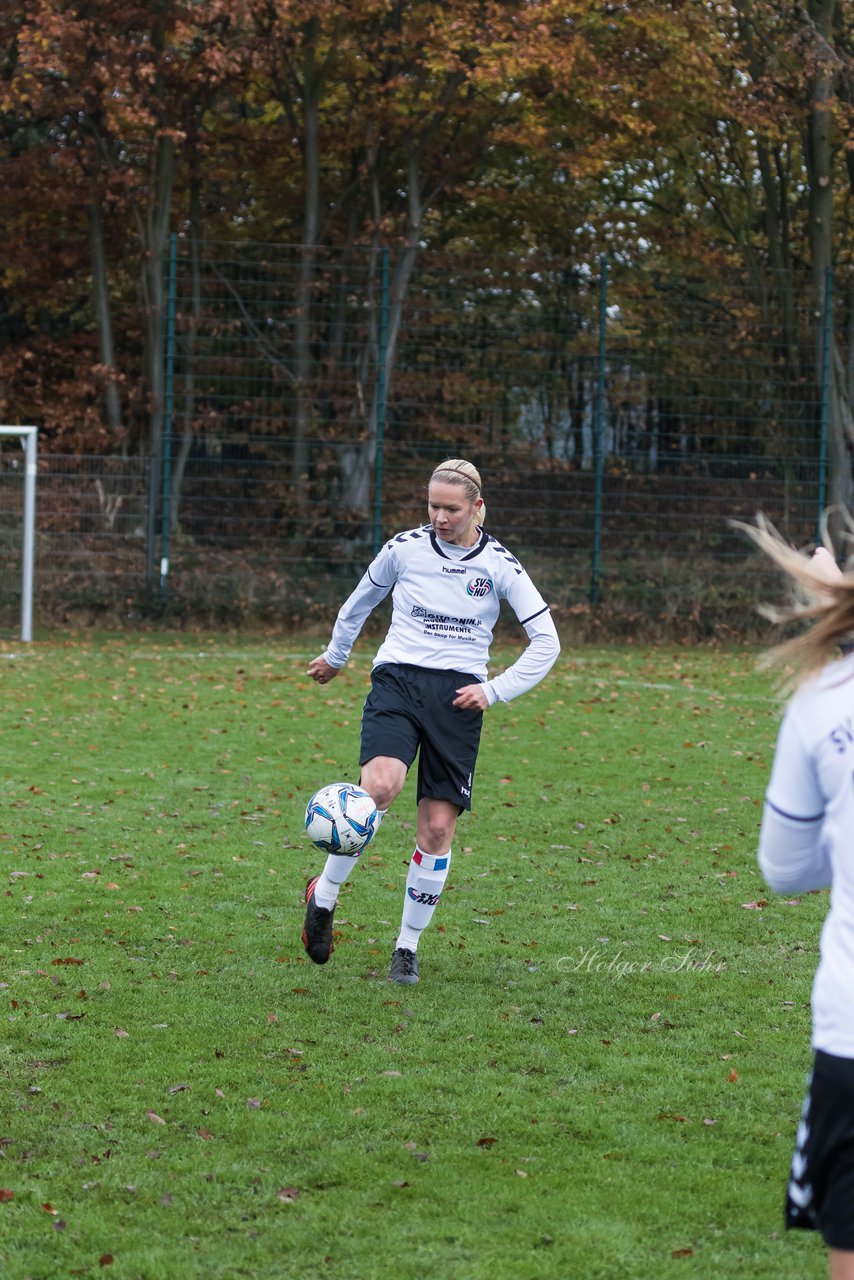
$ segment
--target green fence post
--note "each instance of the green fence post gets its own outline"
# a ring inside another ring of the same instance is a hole
[[[379,315],[376,384],[376,400],[375,469],[373,536],[373,554],[378,554],[382,544],[382,511],[385,415],[386,411],[386,366],[388,337],[389,249],[385,245],[381,251],[381,291]]]
[[[593,606],[599,603],[600,595],[600,561],[601,557],[604,456],[603,441],[605,390],[606,332],[608,277],[608,262],[604,255],[601,260],[599,304],[598,370],[596,395],[594,402],[593,433],[594,463],[594,504],[591,558],[590,601]]]
[[[820,380],[820,442],[818,482],[817,543],[822,543],[824,514],[827,500],[827,472],[830,388],[830,361],[833,337],[832,326],[833,286],[833,276],[832,269],[829,265],[825,270],[822,327]]]
[[[177,237],[174,232],[170,237],[168,268],[168,287],[166,341],[163,439],[161,533],[160,588],[164,593],[168,584],[171,514],[171,454],[174,395]]]

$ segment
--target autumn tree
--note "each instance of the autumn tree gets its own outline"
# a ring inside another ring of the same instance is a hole
[[[400,342],[425,249],[485,256],[544,254],[558,263],[540,285],[546,295],[603,254],[644,281],[664,276],[718,283],[722,268],[739,265],[751,279],[756,314],[773,319],[788,372],[796,380],[815,359],[797,334],[795,270],[807,262],[818,290],[827,263],[851,257],[851,32],[840,0],[735,0],[729,5],[595,4],[590,0],[456,0],[451,4],[375,0],[213,0],[202,7],[187,0],[84,0],[70,8],[59,0],[17,1],[0,15],[0,116],[5,183],[0,198],[11,251],[0,324],[6,326],[0,368],[21,405],[80,446],[161,454],[164,401],[165,256],[170,233],[177,233],[190,281],[182,316],[185,359],[173,476],[173,513],[203,388],[194,381],[197,330],[203,308],[202,250],[206,238],[295,245],[296,271],[277,317],[252,313],[239,281],[221,272],[236,322],[281,392],[281,411],[267,429],[291,434],[291,496],[302,498],[313,442],[323,436],[338,459],[342,504],[363,513],[380,407],[377,388],[383,256],[389,267],[384,354],[387,379],[399,372]],[[834,422],[846,422],[852,354],[838,350]],[[835,473],[844,478],[845,433],[838,435]],[[566,327],[576,322],[563,296],[554,307]],[[556,340],[554,366],[571,371]],[[771,278],[791,284],[772,297]]]
[[[268,0],[253,10],[262,50],[251,98],[258,131],[282,142],[278,159],[283,169],[297,156],[302,167],[303,215],[295,234],[301,246],[295,325],[285,364],[294,397],[293,473],[296,480],[306,467],[307,441],[321,421],[348,442],[340,448],[346,505],[364,508],[378,409],[370,373],[378,357],[376,255],[364,286],[372,303],[373,324],[352,368],[353,394],[344,417],[323,419],[316,381],[308,378],[312,365],[322,368],[326,385],[335,377],[340,349],[330,342],[319,362],[312,323],[312,284],[317,270],[317,244],[392,250],[385,352],[386,376],[393,372],[405,306],[418,256],[426,245],[446,243],[484,245],[475,225],[487,209],[499,206],[514,174],[556,177],[575,191],[578,222],[592,182],[614,158],[639,145],[648,126],[636,111],[619,112],[612,87],[624,52],[595,17],[596,7],[558,0],[535,7],[520,3],[278,5]],[[547,219],[527,220],[543,186],[533,188],[527,209],[523,184],[518,182],[510,198],[517,199],[514,248],[542,231]],[[269,216],[273,206],[267,199],[260,206]]]
[[[88,245],[101,369],[105,376],[107,425],[129,449],[144,448],[156,452],[162,424],[163,376],[164,254],[175,215],[176,150],[185,149],[189,135],[196,143],[199,114],[236,69],[238,61],[224,43],[236,5],[212,3],[203,8],[160,0],[155,5],[106,3],[90,0],[70,10],[56,0],[37,0],[7,28],[10,44],[5,91],[6,106],[21,117],[40,122],[39,134],[23,155],[6,159],[17,168],[60,175],[59,200],[85,210],[86,236],[71,235],[80,252]],[[117,291],[108,280],[110,255],[135,259],[144,358],[135,395],[139,410],[134,418],[118,400],[120,380],[114,348],[112,313]],[[105,214],[121,231],[108,249],[104,231]]]

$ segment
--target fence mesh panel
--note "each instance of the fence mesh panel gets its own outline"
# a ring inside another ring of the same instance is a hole
[[[822,317],[807,280],[780,274],[758,280],[725,271],[713,280],[651,279],[621,267],[578,269],[532,256],[488,263],[428,253],[344,251],[177,241],[173,275],[174,323],[166,338],[169,385],[163,450],[157,459],[57,458],[43,448],[39,459],[37,597],[55,617],[62,601],[161,601],[211,619],[305,620],[340,599],[386,536],[425,519],[426,481],[433,466],[447,455],[471,457],[484,476],[488,526],[520,556],[555,606],[573,609],[589,599],[595,570],[601,601],[627,611],[674,618],[743,599],[748,578],[755,589],[758,567],[727,520],[763,511],[797,544],[815,539],[826,479],[823,468],[829,388],[822,383]],[[0,474],[7,520],[15,509],[4,448]],[[168,554],[168,577],[160,590],[158,565]]]

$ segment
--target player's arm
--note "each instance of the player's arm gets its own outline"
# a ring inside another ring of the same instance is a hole
[[[385,598],[393,584],[393,569],[390,552],[387,546],[374,560],[354,590],[344,603],[338,613],[329,645],[325,651],[310,662],[307,671],[310,677],[319,683],[326,683],[333,678],[348,660],[354,643],[371,611]]]
[[[459,701],[459,695],[472,689],[479,691],[488,707],[498,701],[506,702],[532,689],[547,675],[559,655],[560,645],[554,622],[547,606],[543,605],[542,609],[522,623],[530,642],[515,662],[498,676],[479,685],[467,686],[465,690],[460,690],[455,705],[467,705]]]
[[[828,850],[822,838],[823,816],[802,818],[779,809],[766,799],[759,839],[758,861],[764,878],[771,889],[784,894],[809,891],[829,887],[832,882],[832,870]]]
[[[779,893],[805,892],[830,886],[832,882],[832,867],[823,831],[825,801],[820,789],[814,763],[804,744],[803,736],[797,725],[797,714],[790,705],[779,732],[773,767],[766,796],[759,841],[758,858],[761,871],[770,888]]]
[[[334,667],[328,663],[323,655],[319,655],[310,662],[307,669],[307,673],[312,679],[321,684],[327,683],[337,675],[340,668]]]

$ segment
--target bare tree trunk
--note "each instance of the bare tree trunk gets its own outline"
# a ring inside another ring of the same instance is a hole
[[[305,182],[304,221],[297,290],[297,304],[294,343],[294,365],[296,410],[291,455],[291,473],[296,502],[300,504],[307,499],[305,484],[309,467],[309,442],[314,415],[314,400],[311,351],[312,307],[320,215],[319,94],[323,77],[316,64],[314,44],[316,21],[312,21],[308,26],[303,68],[304,169]]]
[[[103,221],[100,197],[95,194],[89,208],[89,237],[92,268],[94,301],[97,325],[100,362],[106,373],[104,393],[107,426],[112,431],[119,431],[122,426],[122,413],[116,366],[111,310],[109,296],[103,233]]]
[[[386,395],[391,381],[402,322],[403,310],[414,270],[423,224],[424,209],[421,192],[420,147],[414,146],[409,156],[408,169],[408,213],[404,244],[397,256],[389,285],[388,308],[385,351],[379,352],[379,316],[376,308],[371,342],[377,353],[377,360],[384,358],[385,368],[384,386]],[[365,509],[368,503],[373,459],[376,448],[380,409],[378,379],[374,376],[365,434],[362,440],[348,445],[342,452],[343,491],[341,500],[346,507]],[[370,370],[366,347],[366,356],[362,363],[365,380]]]
[[[422,160],[432,134],[445,117],[465,80],[463,71],[454,71],[448,75],[435,108],[411,143],[407,163],[407,220],[402,246],[397,254],[389,288],[385,352],[379,352],[378,313],[376,308],[370,337],[362,360],[358,402],[353,415],[363,412],[365,386],[371,368],[370,349],[376,351],[378,359],[384,359],[385,370],[383,394],[387,395],[392,378],[404,307],[422,238],[426,197],[422,175]],[[341,452],[342,488],[342,505],[359,510],[366,509],[376,446],[380,407],[378,381],[374,375],[363,438],[358,442],[349,443]],[[368,140],[367,156],[374,227],[379,230],[382,214],[378,173],[382,146],[377,133]]]

